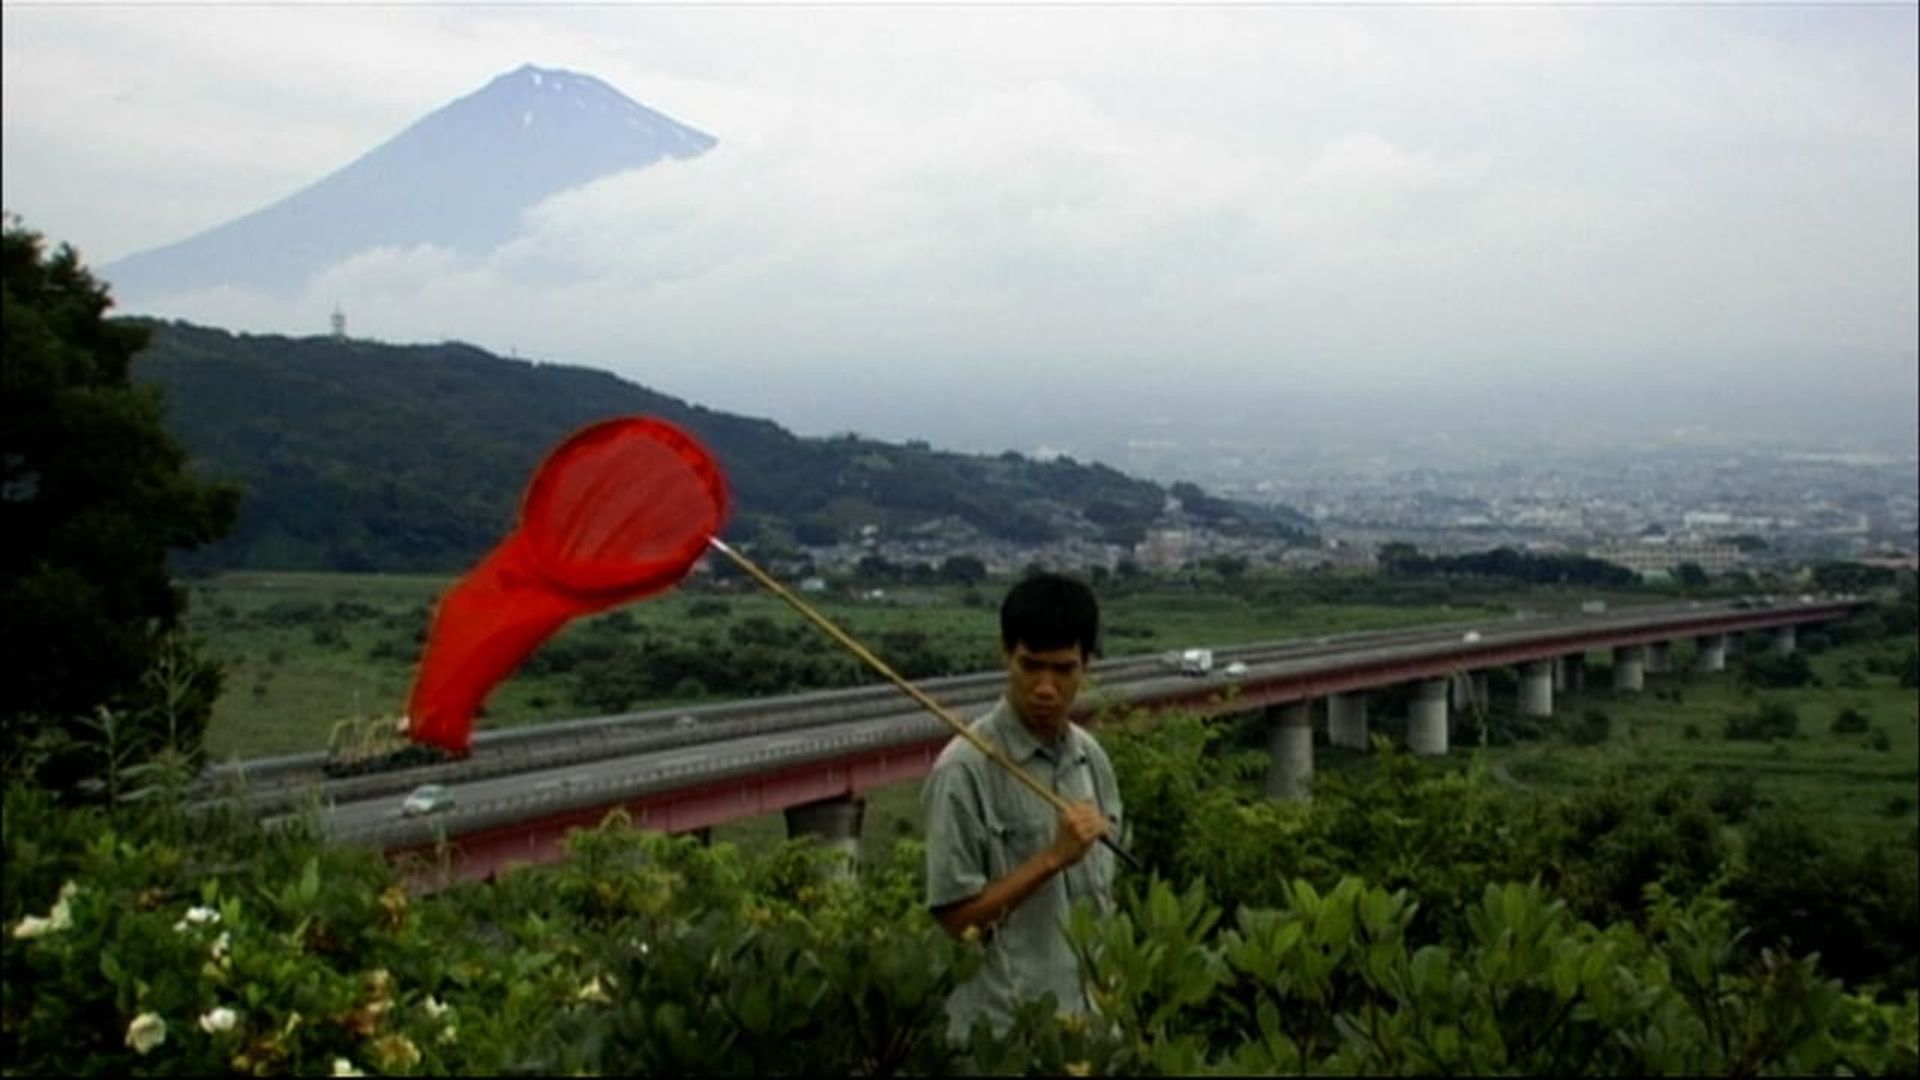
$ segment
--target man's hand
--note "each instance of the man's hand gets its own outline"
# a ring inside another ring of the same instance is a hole
[[[1099,839],[1109,831],[1109,824],[1092,801],[1072,803],[1060,816],[1055,837],[1050,850],[1059,868],[1064,869],[1079,862]]]

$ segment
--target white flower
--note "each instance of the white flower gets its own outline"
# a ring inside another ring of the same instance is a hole
[[[336,1076],[364,1076],[362,1072],[356,1068],[350,1060],[345,1058],[334,1058],[332,1062],[331,1075]]]
[[[24,917],[12,927],[11,936],[16,939],[29,939],[38,937],[54,929],[50,919],[30,915]]]
[[[12,928],[11,936],[16,939],[29,939],[70,928],[72,923],[69,901],[78,893],[78,886],[69,880],[60,889],[57,900],[46,917],[25,916]]]
[[[456,1025],[449,1024],[440,1033],[438,1040],[441,1044],[454,1044],[457,1040],[457,1030]]]
[[[139,1015],[129,1024],[125,1037],[125,1044],[143,1056],[164,1042],[166,1035],[166,1023],[160,1016],[150,1011]]]
[[[236,1025],[238,1017],[235,1011],[226,1007],[216,1007],[198,1018],[199,1027],[208,1034],[230,1031]]]
[[[576,995],[578,1000],[606,1003],[611,1001],[602,985],[600,978],[596,976],[581,988]]]
[[[174,931],[183,932],[194,926],[216,923],[220,920],[219,912],[214,908],[197,905],[188,909],[183,918],[174,925]]]
[[[451,1008],[434,997],[430,996],[423,1001],[423,1006],[429,1017],[437,1018],[445,1014]]]
[[[230,932],[223,930],[210,947],[210,955],[214,960],[224,962],[227,956],[230,944]]]

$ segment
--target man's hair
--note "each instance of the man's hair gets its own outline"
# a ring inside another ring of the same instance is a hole
[[[1031,651],[1042,652],[1078,645],[1086,657],[1097,655],[1099,623],[1098,604],[1090,588],[1080,581],[1053,573],[1039,573],[1022,580],[1009,591],[1002,604],[1000,614],[1002,645],[1009,654],[1022,643]]]

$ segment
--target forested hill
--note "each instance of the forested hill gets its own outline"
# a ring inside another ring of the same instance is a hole
[[[819,545],[850,537],[870,523],[887,535],[938,534],[1034,543],[1073,537],[1130,542],[1157,525],[1200,525],[1279,536],[1296,535],[1309,523],[1295,514],[1207,498],[1187,484],[1170,490],[1096,464],[941,452],[919,442],[900,445],[854,437],[800,438],[769,421],[719,412],[657,393],[598,370],[505,359],[468,345],[397,346],[349,339],[247,335],[187,324],[134,320],[152,328],[152,342],[134,365],[135,378],[164,386],[170,423],[205,474],[242,482],[246,494],[234,534],[197,562],[253,568],[436,571],[463,569],[506,532],[528,475],[555,442],[588,423],[617,415],[651,414],[683,426],[707,442],[728,474],[735,502],[729,537]],[[1168,495],[1178,493],[1181,510],[1170,517]]]

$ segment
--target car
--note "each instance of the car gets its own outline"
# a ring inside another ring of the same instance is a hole
[[[1481,639],[1481,634],[1477,631],[1468,631],[1463,635],[1462,640],[1465,643],[1478,643]]]
[[[687,729],[696,726],[697,722],[695,718],[688,714],[680,714],[674,721],[674,727],[680,729]]]
[[[1237,678],[1242,677],[1246,674],[1248,669],[1244,661],[1235,660],[1226,665],[1223,671],[1223,675],[1228,678]]]
[[[421,785],[407,795],[402,804],[402,812],[408,816],[422,816],[449,809],[454,805],[453,793],[440,784],[431,783]]]

